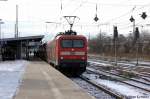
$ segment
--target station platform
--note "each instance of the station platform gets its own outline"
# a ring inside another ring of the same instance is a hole
[[[22,82],[16,94],[13,99],[95,99],[95,98],[91,96],[86,92],[82,89],[76,84],[68,78],[66,77],[58,71],[51,66],[45,62],[39,61],[32,61],[34,62],[30,62],[26,68],[25,72],[22,79]]]

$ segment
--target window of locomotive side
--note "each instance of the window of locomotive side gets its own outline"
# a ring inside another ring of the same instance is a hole
[[[80,48],[84,47],[84,43],[83,40],[73,40],[73,47],[77,48],[75,47]]]
[[[80,48],[84,47],[84,41],[82,40],[62,40],[61,42],[61,46],[64,48]]]
[[[72,46],[72,40],[62,40],[61,42],[61,46],[64,48],[71,48]]]

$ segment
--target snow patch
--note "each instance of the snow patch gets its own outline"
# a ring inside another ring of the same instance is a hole
[[[87,61],[93,64],[95,64],[103,66],[112,66],[112,65],[107,63],[103,63],[92,61]]]
[[[16,61],[9,61],[1,62],[0,65],[0,99],[12,99],[15,94],[16,91],[20,83],[21,77],[25,69],[25,65],[26,66],[28,62],[23,60],[18,60]]]
[[[132,97],[132,99],[140,99],[137,97],[149,97],[147,98],[139,98],[142,99],[149,99],[150,98],[149,94],[150,96],[150,94],[143,92],[139,91],[138,89],[134,89],[134,88],[127,85],[123,84],[113,81],[100,79],[97,79],[96,82],[98,82],[98,83],[108,87],[109,88],[115,90],[117,92],[129,97]]]

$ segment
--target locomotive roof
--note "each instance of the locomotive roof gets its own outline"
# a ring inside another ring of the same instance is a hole
[[[53,42],[55,40],[62,38],[67,38],[71,37],[69,38],[73,37],[77,37],[86,38],[85,36],[81,35],[60,35],[54,38],[54,39],[47,42],[47,44]]]
[[[63,38],[66,37],[64,38],[69,37],[86,37],[82,35],[60,35],[55,38],[56,39]]]

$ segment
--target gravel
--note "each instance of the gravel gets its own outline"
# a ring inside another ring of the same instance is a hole
[[[111,96],[103,91],[102,91],[90,84],[83,80],[79,78],[71,78],[71,80],[72,80],[82,88],[86,91],[97,99],[115,99],[115,98]]]

